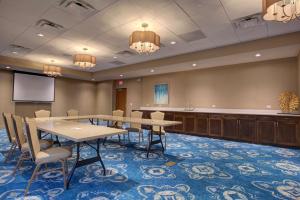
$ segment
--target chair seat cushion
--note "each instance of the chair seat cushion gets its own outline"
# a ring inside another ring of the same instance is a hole
[[[137,128],[133,128],[129,127],[125,129],[129,132],[138,132],[139,134],[140,130],[140,129]]]
[[[41,139],[40,141],[39,139],[41,150],[43,150],[49,148],[53,145],[53,141],[51,140],[47,140]],[[31,149],[29,149],[29,145],[27,142],[23,144],[22,147],[21,151],[23,152],[27,152]]]
[[[53,147],[55,148],[50,148],[43,151],[41,151],[37,154],[36,159],[36,163],[42,163],[55,162],[61,160],[66,159],[72,155],[72,148],[70,147]]]

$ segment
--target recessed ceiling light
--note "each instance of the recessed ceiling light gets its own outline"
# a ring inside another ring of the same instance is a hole
[[[176,41],[171,41],[170,44],[172,44],[172,45],[176,44]]]
[[[6,69],[10,69],[10,66],[6,66]]]
[[[198,65],[195,63],[191,65],[194,67],[196,67]]]
[[[125,75],[121,74],[120,73],[120,77],[123,77]]]
[[[154,69],[151,69],[150,72],[153,73],[154,71]]]
[[[262,54],[258,53],[254,56],[259,57],[261,57],[261,55]]]
[[[17,54],[17,52],[15,51],[11,52],[14,54]]]
[[[94,81],[96,79],[93,78],[90,80]]]
[[[113,59],[117,59],[119,57],[115,56],[114,55]]]
[[[38,33],[37,36],[42,37],[44,37],[44,34],[40,33]]]

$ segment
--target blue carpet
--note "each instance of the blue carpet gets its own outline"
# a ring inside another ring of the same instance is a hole
[[[300,198],[300,150],[287,149],[258,145],[182,135],[168,134],[168,147],[164,155],[157,150],[150,154],[150,158],[146,160],[146,153],[131,146],[135,143],[127,146],[121,146],[115,143],[109,143],[105,146],[101,146],[101,154],[107,169],[107,176],[103,176],[103,171],[99,163],[76,169],[69,190],[64,191],[61,171],[57,171],[40,174],[32,185],[28,199],[102,199],[125,200],[138,199],[173,200],[196,199],[243,199],[260,199],[264,200],[273,199],[295,199]],[[28,161],[24,163],[21,171],[15,177],[10,175],[16,163],[15,159],[7,164],[3,163],[4,152],[9,149],[8,140],[4,130],[0,130],[0,199],[24,199],[23,194],[24,190],[33,170],[33,164]],[[82,157],[91,156],[94,152],[88,147],[84,147]],[[176,162],[175,166],[168,167],[164,164],[170,161]],[[74,160],[74,158],[69,161],[69,170]],[[131,139],[138,139],[132,134]]]

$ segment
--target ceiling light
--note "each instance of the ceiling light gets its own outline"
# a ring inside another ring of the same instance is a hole
[[[276,21],[283,22],[285,23],[295,19],[300,18],[300,0],[263,0],[263,19],[269,21]]]
[[[10,66],[7,66],[4,68],[9,69],[10,69]]]
[[[60,76],[62,75],[61,72],[61,68],[57,66],[51,65],[44,65],[43,69],[43,73],[49,76],[56,77],[56,76]]]
[[[93,78],[90,80],[95,81],[95,79]]]
[[[195,63],[191,65],[194,67],[196,67],[198,65]]]
[[[172,44],[172,45],[176,44],[176,41],[171,41],[170,44]]]
[[[88,54],[75,54],[73,60],[74,64],[82,68],[91,68],[95,66],[96,64],[96,57]],[[85,51],[89,49],[85,48],[83,50]]]
[[[144,31],[135,31],[130,35],[129,40],[129,44],[130,48],[136,51],[140,54],[146,53],[147,54],[153,53],[154,52],[160,49],[160,36],[155,33],[156,32],[150,31],[146,31],[146,29],[148,26],[148,24],[144,23],[143,22],[142,26],[144,29]]]
[[[254,56],[259,57],[262,55],[259,53],[258,53]]]
[[[120,73],[120,77],[123,77],[125,75],[121,74]]]
[[[14,54],[17,54],[17,52],[15,51],[11,52]]]
[[[151,69],[150,72],[153,73],[154,71],[154,69]]]
[[[119,57],[115,56],[114,55],[113,59],[117,59]]]
[[[38,33],[37,36],[42,37],[44,37],[44,34],[40,33]]]

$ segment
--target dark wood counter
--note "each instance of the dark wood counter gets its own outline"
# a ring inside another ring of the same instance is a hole
[[[165,120],[171,120],[180,121],[183,123],[177,126],[169,127],[165,130],[168,132],[172,132],[193,135],[211,137],[230,140],[247,142],[251,143],[273,145],[287,147],[300,147],[300,131],[299,133],[300,116],[285,116],[263,115],[243,114],[205,113],[193,112],[161,111],[165,113]],[[150,113],[155,111],[147,110],[139,110],[143,112],[143,118],[150,118]]]

